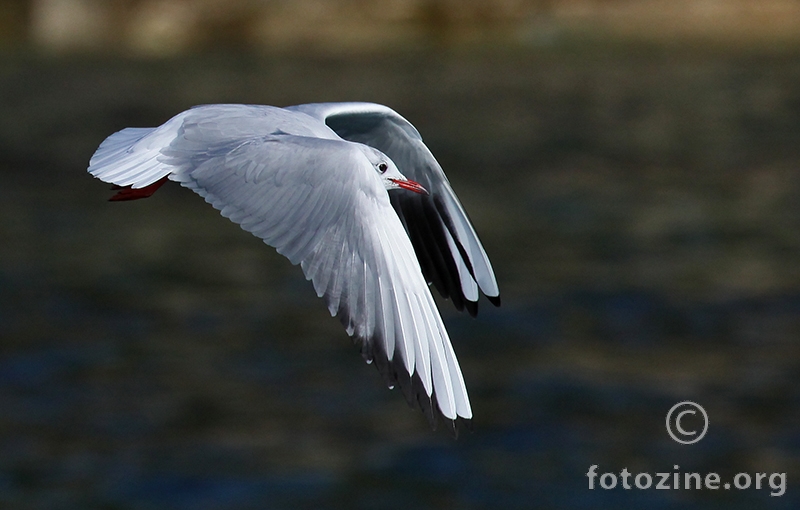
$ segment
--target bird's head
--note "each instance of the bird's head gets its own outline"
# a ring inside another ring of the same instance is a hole
[[[421,194],[428,195],[429,193],[422,185],[415,181],[406,178],[399,170],[392,160],[381,152],[368,146],[366,153],[368,158],[374,169],[380,176],[386,190],[401,189],[412,191]]]

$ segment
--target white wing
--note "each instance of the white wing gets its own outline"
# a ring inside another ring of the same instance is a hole
[[[198,106],[177,115],[157,128],[126,128],[110,136],[102,143],[90,160],[89,173],[102,180],[120,186],[130,186],[135,189],[143,188],[170,174],[173,170],[170,165],[164,164],[162,150],[183,136],[186,131],[201,133],[203,137],[183,138],[182,149],[188,153],[194,153],[194,157],[206,156],[213,146],[222,146],[227,142],[234,143],[255,135],[284,134],[332,139],[340,139],[337,135],[323,124],[305,116],[276,107],[255,105],[221,104]]]
[[[372,146],[390,157],[405,176],[420,183],[431,193],[427,196],[416,194],[391,194],[391,203],[403,222],[414,247],[425,278],[435,286],[443,296],[452,300],[457,309],[467,308],[471,315],[476,315],[480,289],[495,306],[500,305],[499,290],[491,264],[467,215],[451,187],[441,167],[422,140],[417,130],[404,118],[386,106],[369,103],[320,103],[289,107],[323,121],[342,138]]]
[[[320,297],[324,298],[332,315],[338,315],[348,333],[361,343],[364,359],[375,364],[390,385],[399,385],[410,403],[417,403],[432,421],[437,409],[446,419],[471,419],[472,414],[463,378],[448,336],[419,267],[411,244],[390,204],[388,193],[358,144],[344,141],[332,134],[323,138],[290,134],[286,131],[324,134],[329,131],[324,126],[308,128],[307,121],[316,122],[302,115],[296,126],[265,126],[267,135],[239,134],[231,136],[224,126],[231,112],[207,109],[186,111],[179,126],[168,126],[174,138],[154,155],[141,151],[118,151],[120,161],[134,152],[155,176],[167,171],[170,178],[195,191],[227,217],[260,238],[301,267]],[[135,179],[117,168],[109,150],[102,159],[93,158],[90,172],[105,181],[126,183]],[[134,142],[146,146],[148,136],[166,136],[158,132],[173,120]],[[142,163],[128,171],[148,174]]]

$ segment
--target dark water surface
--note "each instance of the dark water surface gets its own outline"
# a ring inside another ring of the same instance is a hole
[[[733,55],[713,51],[573,48],[532,53],[419,54],[343,59],[221,55],[162,61],[48,59],[5,55],[0,64],[0,507],[33,509],[602,508],[799,508],[800,495],[800,55],[789,53]],[[387,390],[313,292],[299,270],[186,190],[170,184],[144,202],[108,204],[108,187],[84,173],[88,159],[103,137],[125,126],[155,126],[194,103],[239,102],[282,105],[331,100],[368,100],[389,104],[417,125],[468,209],[496,268],[505,304],[497,310],[484,303],[475,321],[439,301],[473,398],[475,432],[454,440],[444,431],[430,432],[422,414],[408,409],[400,393]],[[588,490],[587,470],[595,463],[599,472],[717,472],[729,482],[737,472],[787,473],[785,495],[771,498],[769,485],[745,490]],[[702,404],[711,418],[708,435],[695,445],[679,445],[664,430],[669,407],[687,398]]]

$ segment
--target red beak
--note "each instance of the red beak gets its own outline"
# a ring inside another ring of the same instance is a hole
[[[420,194],[429,195],[429,192],[421,185],[415,181],[409,180],[389,179],[401,188],[407,190]]]

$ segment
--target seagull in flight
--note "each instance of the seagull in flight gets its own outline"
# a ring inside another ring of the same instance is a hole
[[[227,104],[197,106],[179,114],[157,128],[126,128],[106,138],[91,158],[87,172],[114,187],[112,202],[146,198],[169,180],[191,189],[232,221],[264,241],[301,268],[332,315],[338,317],[368,363],[375,365],[390,388],[399,386],[410,405],[420,407],[434,428],[438,416],[448,421],[456,432],[459,421],[470,426],[472,411],[462,373],[448,335],[428,286],[432,285],[458,308],[476,316],[481,292],[495,307],[500,305],[499,289],[488,256],[442,169],[412,124],[387,106],[369,103],[319,103],[285,107]]]

